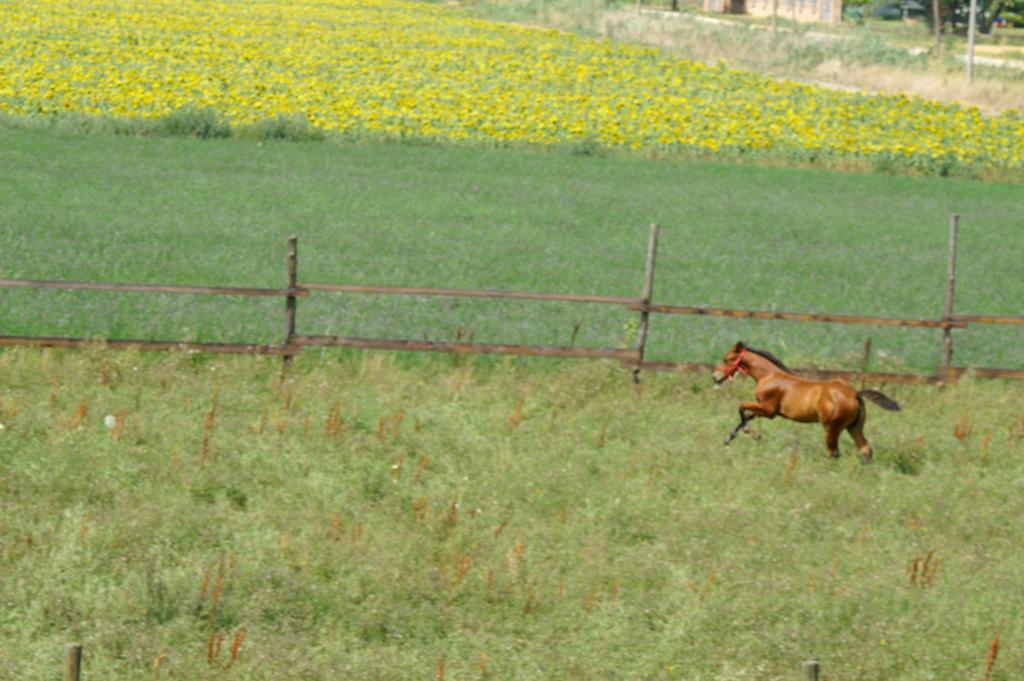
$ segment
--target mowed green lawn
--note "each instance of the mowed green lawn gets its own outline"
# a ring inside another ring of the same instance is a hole
[[[761,437],[720,444],[752,386],[745,379],[716,390],[706,376],[651,375],[635,387],[628,372],[606,363],[438,361],[411,368],[389,353],[368,353],[338,361],[305,356],[282,381],[276,359],[20,349],[0,352],[0,667],[8,679],[57,679],[65,643],[85,644],[85,679],[601,679],[742,680],[797,679],[802,660],[820,659],[827,680],[1011,679],[1024,667],[1023,590],[1024,395],[1018,384],[968,379],[952,388],[889,386],[905,411],[891,414],[871,407],[866,430],[876,449],[876,464],[862,465],[845,435],[841,460],[827,459],[818,426],[776,421],[756,425]],[[986,677],[987,656],[996,637],[1001,645]]]
[[[282,286],[285,280],[285,240],[298,234],[300,281],[511,289],[638,296],[650,223],[662,226],[654,299],[656,303],[937,318],[943,311],[949,214],[962,215],[956,311],[963,313],[1020,314],[1024,291],[1024,221],[1020,186],[938,178],[918,178],[571,154],[405,145],[215,141],[86,135],[39,130],[0,129],[0,277],[16,278],[265,286]],[[483,341],[568,344],[578,323],[578,344],[617,346],[629,341],[636,315],[619,308],[539,303],[317,295],[299,303],[299,332],[442,339],[461,335]],[[283,303],[277,300],[0,290],[0,333],[273,342],[281,339]],[[865,340],[873,339],[872,369],[932,370],[941,356],[938,331],[656,316],[652,323],[649,358],[684,361],[714,361],[738,337],[770,350],[794,365],[858,367]],[[1020,327],[957,330],[955,362],[977,366],[1022,366]]]

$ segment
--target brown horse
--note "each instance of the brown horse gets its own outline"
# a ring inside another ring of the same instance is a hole
[[[756,379],[755,402],[742,402],[739,409],[740,422],[725,440],[727,446],[754,417],[774,418],[779,415],[798,422],[810,423],[819,422],[825,429],[827,449],[832,457],[839,457],[838,439],[844,429],[848,430],[866,461],[872,461],[872,450],[862,431],[866,420],[865,397],[886,410],[899,411],[899,404],[877,390],[857,390],[843,379],[821,381],[805,379],[792,374],[784,364],[768,352],[751,348],[740,341],[725,356],[722,364],[715,369],[714,380],[717,385],[731,378],[738,372]]]

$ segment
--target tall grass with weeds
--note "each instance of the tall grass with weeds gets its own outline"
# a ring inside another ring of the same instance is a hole
[[[235,138],[258,141],[280,141],[301,142],[324,141],[329,133],[314,127],[304,115],[278,115],[249,124],[234,124],[216,111],[208,108],[186,107],[156,118],[117,118],[109,116],[92,116],[69,112],[44,116],[22,116],[0,113],[0,127],[12,129],[44,129],[62,133],[87,133],[150,137],[176,137],[208,140],[215,139]],[[343,135],[334,134],[333,138],[340,139]]]
[[[84,642],[87,675],[98,678],[578,679],[582,678],[757,679],[794,677],[803,659],[818,658],[830,679],[1008,678],[1024,666],[1022,581],[1024,392],[1019,384],[966,380],[952,388],[886,386],[905,407],[899,415],[871,410],[867,425],[877,463],[863,466],[848,439],[838,462],[826,457],[819,428],[778,421],[758,423],[759,436],[720,446],[752,384],[741,380],[716,390],[705,375],[645,375],[638,386],[615,364],[407,358],[383,353],[300,356],[284,376],[276,359],[16,350],[0,353],[0,666],[11,679],[54,679],[66,641]]]

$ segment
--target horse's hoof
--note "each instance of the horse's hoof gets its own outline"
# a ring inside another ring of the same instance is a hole
[[[731,442],[733,438],[731,437],[726,437],[723,443],[723,444],[727,446],[730,445]]]

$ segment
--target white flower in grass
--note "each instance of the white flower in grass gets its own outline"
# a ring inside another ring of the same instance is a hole
[[[107,414],[104,418],[104,425],[109,429],[113,429],[116,425],[117,421],[116,416]]]

